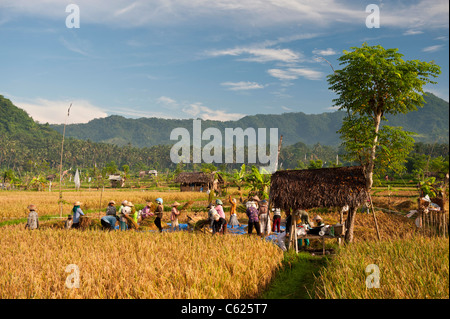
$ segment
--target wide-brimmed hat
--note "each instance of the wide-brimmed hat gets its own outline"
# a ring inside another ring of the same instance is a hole
[[[172,207],[175,207],[181,205],[181,204],[176,201],[172,204]]]
[[[116,204],[114,200],[112,200],[107,204],[111,204],[115,205]]]
[[[76,201],[74,204],[74,206],[80,206],[81,204],[81,202],[80,201]]]
[[[126,206],[131,207],[135,206],[134,205],[132,202],[128,201],[127,200]]]
[[[32,210],[36,210],[36,205],[32,204],[31,204],[26,208],[31,211]]]
[[[219,205],[223,205],[223,203],[220,199],[216,199],[216,204]]]
[[[126,205],[128,201],[127,200],[123,200],[122,203],[122,205]]]
[[[323,218],[318,215],[317,214],[314,218],[314,220],[323,220],[321,219]]]

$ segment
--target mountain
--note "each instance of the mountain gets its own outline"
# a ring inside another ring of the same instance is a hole
[[[71,124],[66,126],[66,135],[79,139],[115,144],[121,146],[129,144],[138,147],[150,147],[156,145],[173,144],[177,141],[170,141],[170,132],[176,128],[185,128],[190,132],[192,140],[192,133],[193,119],[186,120],[151,118],[128,119],[121,116],[113,115],[105,118],[95,119],[85,124]],[[339,135],[335,132],[340,129],[345,112],[337,111],[318,114],[306,114],[301,112],[285,113],[280,115],[266,114],[260,114],[244,117],[236,121],[201,121],[202,131],[210,127],[218,128],[224,134],[225,128],[266,128],[278,128],[279,134],[283,135],[283,145],[289,145],[300,142],[310,145],[317,144],[336,146],[340,144]],[[426,93],[424,97],[426,102],[423,107],[413,112],[387,117],[389,126],[402,126],[405,130],[417,133],[416,141],[427,143],[449,143],[449,103],[430,93]],[[50,125],[62,134],[63,125]]]

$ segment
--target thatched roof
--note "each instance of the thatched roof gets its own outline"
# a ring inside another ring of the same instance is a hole
[[[319,169],[278,171],[273,174],[271,178],[270,199],[272,205],[284,210],[293,209],[308,209],[318,207],[342,207],[346,205],[353,207],[357,207],[364,203],[367,198],[365,175],[361,166],[355,166],[351,167],[325,168]]]
[[[209,173],[199,172],[181,172],[176,178],[173,182],[180,183],[185,183],[189,184],[194,183],[199,183],[204,184],[213,183],[215,178],[216,172]],[[220,174],[217,174],[217,179],[221,185],[224,181]]]

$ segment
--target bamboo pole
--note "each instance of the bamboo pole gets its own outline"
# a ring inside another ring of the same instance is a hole
[[[378,240],[381,241],[381,237],[377,221],[374,209],[373,204],[371,197],[369,193],[367,193],[367,194],[369,198],[372,211],[375,224],[377,233]]]
[[[62,217],[63,208],[62,195],[62,170],[63,154],[63,150],[65,134],[65,130],[67,122],[67,120],[70,114],[70,109],[72,105],[72,102],[69,107],[67,112],[67,116],[65,120],[64,128],[63,129],[63,133],[61,149],[60,171],[60,179],[59,192],[60,212],[60,217]]]

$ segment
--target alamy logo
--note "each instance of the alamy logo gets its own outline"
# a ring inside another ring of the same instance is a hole
[[[173,163],[190,163],[192,158],[192,163],[244,163],[245,139],[247,137],[247,163],[257,163],[268,164],[266,167],[260,167],[260,172],[271,173],[277,171],[278,139],[278,128],[270,128],[269,133],[269,154],[267,154],[267,128],[258,128],[257,131],[253,128],[225,128],[225,138],[222,137],[222,132],[217,128],[207,128],[202,133],[201,124],[201,120],[193,120],[192,143],[189,131],[185,128],[177,128],[173,129],[170,135],[170,140],[178,140],[171,149],[170,153],[170,157]],[[202,149],[202,141],[209,141]],[[225,151],[225,156],[223,159],[223,146]],[[234,159],[234,150],[237,156]],[[191,144],[192,146],[192,155],[191,152]]]

